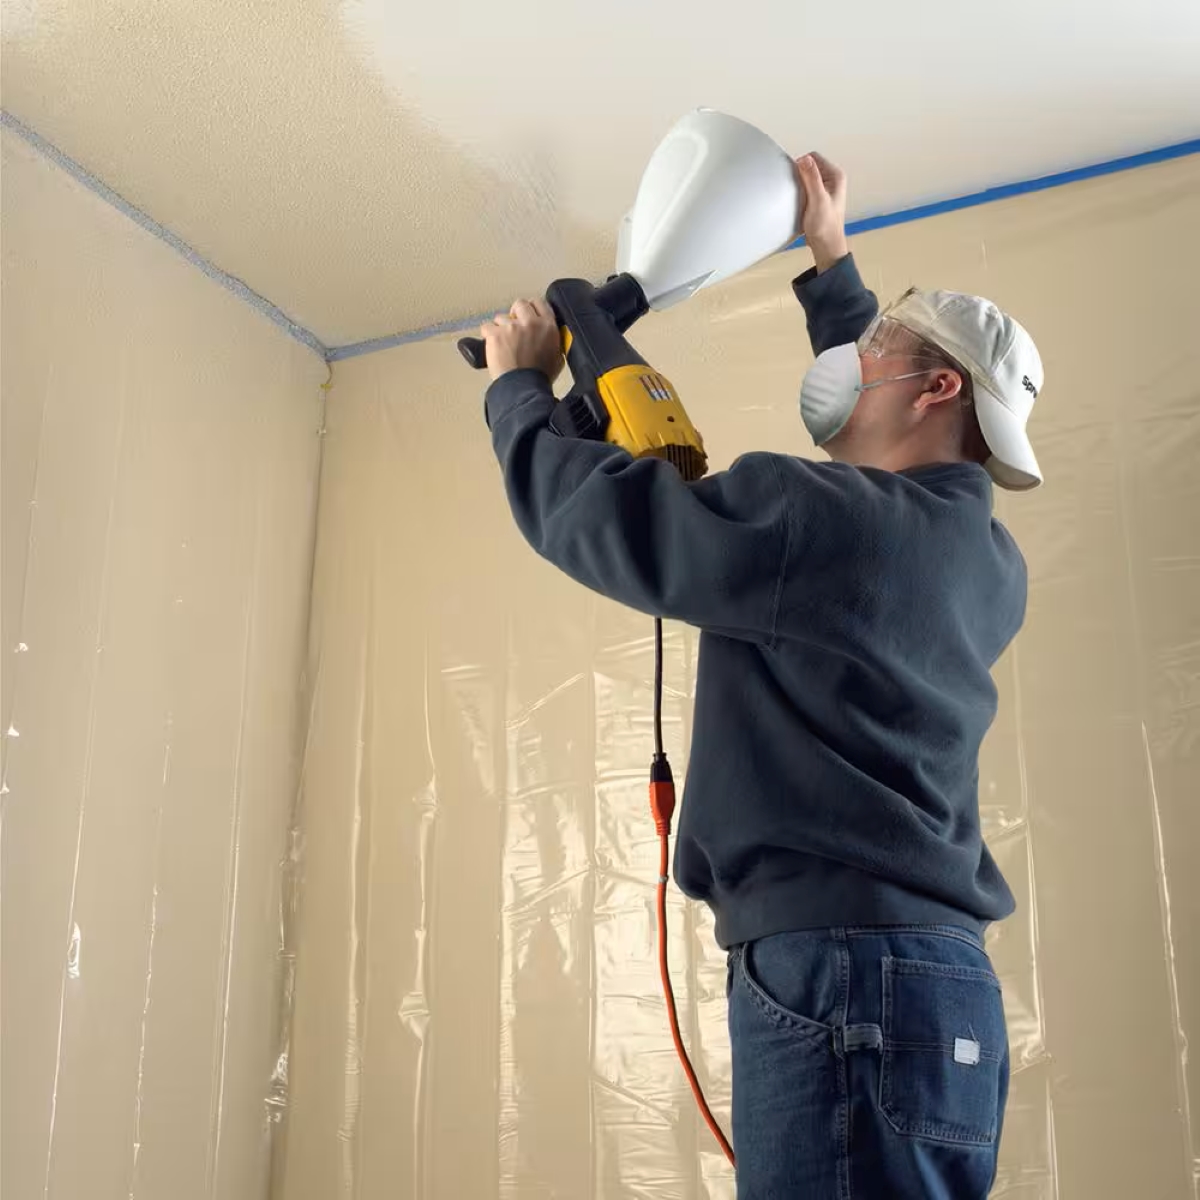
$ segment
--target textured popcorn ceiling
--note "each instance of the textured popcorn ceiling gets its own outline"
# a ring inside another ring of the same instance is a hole
[[[1090,4],[1013,0],[1000,7],[936,0],[916,6],[865,0],[850,18],[844,5],[745,0],[735,6],[674,0],[548,6],[543,0],[448,0],[421,6],[394,0],[288,0],[263,5],[222,0],[3,0],[3,105],[135,204],[333,345],[414,329],[492,307],[563,272],[598,276],[611,266],[616,225],[656,139],[685,109],[706,103],[751,119],[797,152],[819,146],[852,170],[854,215],[879,213],[1184,140],[1200,131],[1200,6],[1183,0],[1146,0],[1134,11],[1113,0]]]

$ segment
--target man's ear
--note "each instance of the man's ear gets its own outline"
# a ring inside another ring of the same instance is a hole
[[[948,367],[934,369],[926,380],[924,389],[914,405],[918,411],[924,411],[951,400],[959,398],[963,391],[963,381],[960,373]]]

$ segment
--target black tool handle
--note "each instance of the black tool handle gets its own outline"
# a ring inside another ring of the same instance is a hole
[[[593,386],[597,376],[617,365],[644,362],[622,336],[632,324],[649,310],[643,290],[632,275],[611,276],[599,289],[585,281],[568,279],[555,281],[546,293],[559,326],[571,332],[574,352],[568,352],[568,364],[580,391]],[[477,370],[487,367],[486,343],[479,337],[462,337],[457,342],[457,348],[468,365]]]
[[[457,348],[470,367],[478,370],[486,368],[487,364],[486,351],[486,344],[482,338],[472,337],[463,337],[457,341]]]

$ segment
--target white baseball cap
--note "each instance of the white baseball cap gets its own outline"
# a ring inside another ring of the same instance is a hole
[[[985,466],[997,484],[1011,490],[1028,490],[1041,485],[1043,477],[1026,431],[1027,421],[1045,380],[1042,362],[1032,338],[1022,326],[985,298],[952,292],[912,289],[882,315],[887,320],[894,321],[946,352],[969,372],[973,383],[974,403],[979,425],[991,455]]]

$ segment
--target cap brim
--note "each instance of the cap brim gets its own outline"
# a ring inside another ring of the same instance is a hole
[[[981,431],[992,456],[985,466],[998,486],[1011,490],[1028,490],[1038,486],[1044,481],[1041,470],[1028,438],[1024,424],[993,396],[977,386],[975,408]]]

